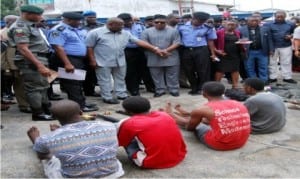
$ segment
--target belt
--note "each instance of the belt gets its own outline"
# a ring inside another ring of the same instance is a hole
[[[37,52],[37,54],[36,52],[37,56],[42,57],[49,57],[50,54],[48,53],[41,53]]]
[[[68,57],[76,58],[81,59],[85,59],[86,57],[87,56],[83,56],[69,55],[67,54]]]
[[[201,49],[206,47],[208,46],[204,46],[192,47],[186,47],[184,46],[183,48],[188,50],[192,50],[190,51]]]

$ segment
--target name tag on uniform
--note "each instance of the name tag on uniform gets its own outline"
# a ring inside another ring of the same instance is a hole
[[[199,42],[202,40],[202,37],[199,36],[195,39]]]

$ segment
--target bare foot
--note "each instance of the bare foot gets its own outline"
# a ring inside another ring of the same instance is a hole
[[[205,124],[210,124],[209,120],[206,118],[202,118],[202,121],[201,122]]]
[[[169,114],[173,113],[172,108],[172,106],[170,102],[168,102],[167,104],[166,102],[165,111],[165,112]]]
[[[40,135],[40,133],[37,127],[33,126],[27,131],[27,134],[28,136],[34,145],[36,138],[38,138]]]
[[[165,112],[165,109],[161,108],[158,108],[158,111]]]
[[[181,105],[180,104],[176,104],[178,105],[175,105],[174,109],[179,112],[177,113],[180,113],[180,116],[184,116],[182,117],[186,116],[184,117],[190,116],[190,113],[182,108],[181,109]]]

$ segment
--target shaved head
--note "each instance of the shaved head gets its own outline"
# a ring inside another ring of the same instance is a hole
[[[54,117],[58,119],[60,122],[60,123],[64,124],[74,120],[78,116],[82,113],[81,112],[79,104],[73,101],[69,100],[62,100],[55,103],[53,104],[51,108],[51,111]]]
[[[122,29],[124,25],[124,21],[122,19],[115,17],[108,19],[107,23],[107,27],[110,31],[115,33],[116,32],[120,32]]]

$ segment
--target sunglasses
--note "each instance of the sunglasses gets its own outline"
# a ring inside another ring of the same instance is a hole
[[[162,21],[154,21],[155,24],[166,24],[166,22]]]

